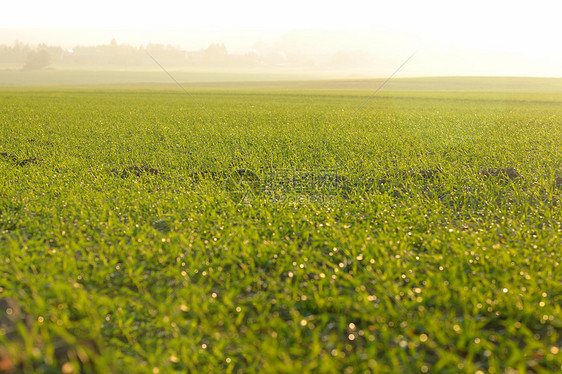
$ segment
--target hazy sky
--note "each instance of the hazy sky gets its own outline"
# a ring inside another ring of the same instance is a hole
[[[257,40],[234,40],[233,34],[242,39],[279,35],[293,29],[313,29],[385,33],[398,47],[404,42],[404,53],[413,47],[442,55],[475,53],[480,55],[489,53],[523,59],[528,69],[520,73],[524,75],[549,75],[562,76],[562,0],[475,0],[465,1],[443,0],[327,1],[287,0],[279,1],[251,0],[202,0],[194,1],[162,0],[146,2],[141,1],[93,0],[60,0],[38,1],[18,0],[3,3],[0,18],[0,42],[6,43],[8,38],[17,39],[17,33],[5,29],[40,28],[64,29],[89,28],[121,31],[121,42],[137,43],[164,42],[163,37],[179,30],[189,31],[191,36],[197,32],[215,40],[205,40],[200,42],[225,42],[229,48],[250,45]],[[70,36],[72,41],[81,36],[73,32]],[[84,34],[84,40],[92,42],[91,36]],[[107,34],[101,32],[97,34],[107,39]],[[23,33],[19,40],[27,41]],[[64,30],[58,34],[64,37]],[[109,42],[104,39],[96,42]]]

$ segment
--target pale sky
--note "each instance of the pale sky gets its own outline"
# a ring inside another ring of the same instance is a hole
[[[163,35],[178,30],[206,33],[217,38],[224,34],[225,43],[232,42],[232,35],[274,35],[296,29],[313,29],[366,32],[385,32],[399,44],[405,39],[420,49],[442,53],[454,51],[516,55],[531,64],[536,62],[537,68],[526,75],[547,75],[562,76],[562,0],[472,0],[468,1],[440,0],[403,0],[367,1],[351,0],[331,1],[283,0],[270,1],[260,0],[204,0],[194,1],[162,0],[146,2],[125,0],[57,0],[39,1],[17,0],[3,3],[0,18],[0,42],[5,43],[7,38],[17,38],[17,33],[8,33],[7,29],[37,28],[68,29],[82,28],[113,30],[144,30],[144,35]],[[143,44],[142,40],[132,38],[118,41]],[[166,42],[162,40],[146,40],[146,42]]]

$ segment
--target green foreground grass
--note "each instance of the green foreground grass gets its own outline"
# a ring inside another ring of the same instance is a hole
[[[562,235],[560,201],[562,190],[555,182],[562,172],[562,93],[440,92],[382,92],[359,111],[370,91],[195,90],[192,95],[211,113],[212,120],[179,89],[13,88],[0,91],[0,151],[9,155],[0,159],[0,300],[13,306],[0,310],[0,362],[15,371],[38,372],[298,372],[356,373],[375,372],[556,372],[562,369]],[[267,170],[337,172],[343,182],[337,191],[286,189],[280,199],[259,190],[240,205],[225,186],[225,175],[242,168],[263,177]],[[137,165],[155,168],[161,174],[121,177],[113,171]],[[511,180],[481,175],[484,168],[515,168],[521,177]],[[215,171],[215,176],[194,178],[194,172]],[[431,178],[424,176],[423,170],[442,170]]]

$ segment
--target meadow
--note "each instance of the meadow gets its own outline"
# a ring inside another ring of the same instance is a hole
[[[559,372],[562,368],[562,210],[562,91],[384,90],[368,101],[372,91],[307,87],[258,88],[253,85],[225,89],[201,87],[190,91],[205,111],[176,87],[159,85],[123,86],[2,87],[0,95],[0,372],[124,372],[131,373],[208,372],[367,373],[372,372],[465,373]]]

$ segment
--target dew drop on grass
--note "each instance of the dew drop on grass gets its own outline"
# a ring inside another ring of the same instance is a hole
[[[74,370],[74,368],[72,364],[73,363],[67,362],[63,364],[61,368],[61,372],[64,374],[69,374],[73,372]]]

